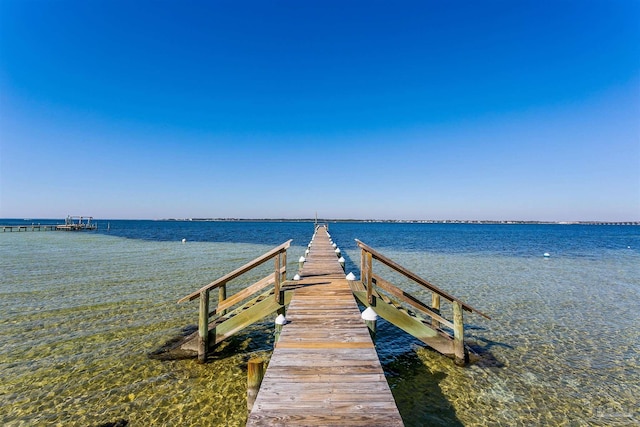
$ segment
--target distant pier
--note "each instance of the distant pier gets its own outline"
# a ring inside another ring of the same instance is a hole
[[[49,225],[33,224],[31,225],[4,225],[0,226],[3,232],[17,232],[38,231],[55,231],[58,225]]]
[[[65,224],[33,224],[27,225],[23,224],[13,225],[0,225],[2,232],[14,232],[57,231],[86,231],[95,230],[98,228],[97,223],[93,222],[93,217],[77,216],[68,216],[65,220]]]

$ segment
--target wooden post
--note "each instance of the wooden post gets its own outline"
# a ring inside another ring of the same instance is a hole
[[[432,294],[432,307],[435,312],[439,314],[440,314],[440,295],[434,292]],[[432,318],[431,321],[433,327],[439,329],[440,327],[440,322],[434,318]]]
[[[364,322],[367,326],[369,330],[370,335],[373,341],[375,342],[377,330],[377,321],[375,320],[368,320]]]
[[[361,313],[361,317],[365,322],[369,330],[371,338],[375,343],[375,339],[377,330],[377,323],[378,315],[372,307],[368,307],[366,310]]]
[[[361,248],[361,256],[360,265],[361,269],[360,274],[361,281],[363,281],[364,283],[365,277],[365,250]]]
[[[461,366],[467,365],[468,357],[464,345],[464,334],[463,311],[461,304],[457,301],[452,301],[453,307],[454,338],[454,361],[456,365]]]
[[[283,327],[287,322],[286,319],[285,314],[279,312],[278,315],[275,320],[274,337],[274,349],[279,340]]]
[[[369,304],[373,304],[373,292],[372,294],[373,289],[372,266],[372,254],[367,251],[365,255],[366,273],[366,283],[365,283],[367,291],[367,300]]]
[[[227,296],[227,291],[226,282],[219,287],[218,296],[218,305],[219,305],[226,300]],[[223,310],[218,314],[222,315],[226,314],[227,310],[225,310],[227,309]]]
[[[209,317],[209,290],[207,289],[200,293],[199,316],[198,333],[198,361],[205,364],[207,357],[209,342],[209,333],[208,329]]]
[[[284,267],[284,271],[282,273],[282,281],[286,281],[286,272],[287,258],[287,254],[286,250],[282,252],[282,255],[281,266]]]
[[[274,259],[274,264],[275,268],[274,277],[275,281],[274,286],[274,294],[276,302],[281,305],[284,303],[280,288],[281,284],[281,275],[280,271],[281,259],[281,253],[279,252]]]
[[[264,362],[262,358],[253,357],[255,358],[250,359],[247,368],[247,406],[249,413],[253,407],[262,381],[264,376]]]

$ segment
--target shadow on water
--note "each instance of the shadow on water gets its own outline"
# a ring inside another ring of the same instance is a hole
[[[484,368],[501,368],[506,367],[504,363],[498,359],[492,351],[494,347],[500,347],[513,350],[513,346],[486,338],[473,333],[468,333],[464,340],[470,352],[470,362]],[[487,328],[475,327],[472,325],[465,325],[465,331],[482,331]]]
[[[409,351],[384,364],[383,369],[405,426],[464,426],[457,417],[453,406],[447,399],[442,392],[439,384],[446,378],[446,374],[441,372],[433,373],[426,367],[414,351]]]
[[[273,350],[274,344],[274,330],[273,323],[269,322],[262,322],[254,325],[241,333],[228,338],[215,347],[208,356],[208,361],[225,359],[242,355],[243,363],[243,369],[246,369],[246,362],[257,353],[263,354],[266,353],[270,354]]]
[[[270,351],[273,349],[274,341],[274,331],[273,324],[269,322],[262,322],[247,328],[244,332],[231,336],[212,348],[207,357],[207,361],[221,360],[235,357],[240,354],[244,354],[247,361],[253,352]],[[173,360],[194,359],[198,355],[193,351],[180,350],[180,345],[184,343],[186,339],[198,330],[197,325],[189,325],[182,328],[181,333],[171,338],[156,349],[147,354],[149,358],[159,360],[169,361]]]

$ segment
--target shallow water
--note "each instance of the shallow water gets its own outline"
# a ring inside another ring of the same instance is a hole
[[[180,298],[292,237],[295,245],[288,251],[290,277],[313,231],[308,224],[135,223],[119,233],[114,220],[110,232],[72,233],[48,232],[0,233],[0,377],[1,421],[3,425],[41,425],[90,426],[125,418],[131,426],[164,425],[243,425],[246,420],[246,360],[256,354],[268,357],[272,342],[271,320],[238,336],[205,366],[192,360],[160,361],[149,359],[146,354],[179,333],[184,326],[197,323],[197,303],[175,304]],[[383,321],[379,327],[377,347],[405,425],[511,426],[515,425],[622,426],[639,424],[640,380],[639,315],[637,309],[640,298],[640,234],[638,227],[514,228],[415,227],[397,224],[331,224],[331,234],[347,256],[347,269],[356,271],[359,258],[353,239],[358,238],[492,317],[491,321],[466,313],[466,336],[482,359],[468,368],[459,368]],[[273,231],[256,244],[249,238],[260,227]],[[229,294],[247,283],[238,282],[232,284]],[[189,236],[186,245],[180,242],[182,234]],[[544,251],[552,252],[550,259],[540,256]],[[429,295],[414,287],[415,294]],[[250,283],[260,275],[245,278]]]

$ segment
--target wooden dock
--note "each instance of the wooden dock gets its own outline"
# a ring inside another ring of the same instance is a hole
[[[283,328],[270,361],[246,426],[331,426],[403,426],[402,421],[384,374],[368,329],[361,317],[360,311],[325,227],[318,227],[297,282],[286,315],[287,323]]]
[[[178,303],[199,300],[198,330],[189,335],[170,341],[149,355],[159,359],[194,357],[206,364],[209,355],[223,341],[250,326],[271,317],[276,319],[274,350],[265,373],[263,359],[255,358],[248,362],[248,426],[399,426],[404,425],[377,356],[370,332],[375,332],[375,320],[378,316],[462,366],[469,361],[468,347],[464,343],[464,311],[490,318],[485,314],[405,268],[357,239],[356,244],[360,249],[360,279],[350,275],[346,276],[341,264],[340,251],[331,240],[326,226],[317,226],[304,257],[299,259],[300,271],[292,280],[287,278],[287,253],[291,240],[284,243],[180,299]],[[273,269],[263,278],[232,295],[226,294],[229,281],[242,280],[244,274],[268,262],[273,262]],[[412,295],[406,286],[400,287],[385,278],[389,272],[399,274],[421,289],[422,299]],[[361,316],[358,303],[367,308]]]
[[[32,224],[30,225],[0,225],[2,232],[25,232],[32,231],[30,232],[39,231],[56,231],[58,226],[59,225],[50,225]]]
[[[4,232],[53,231],[78,231],[97,230],[97,224],[93,221],[93,217],[73,216],[68,216],[65,220],[65,224],[32,224],[28,225],[24,224],[10,225],[0,225],[0,229]]]

